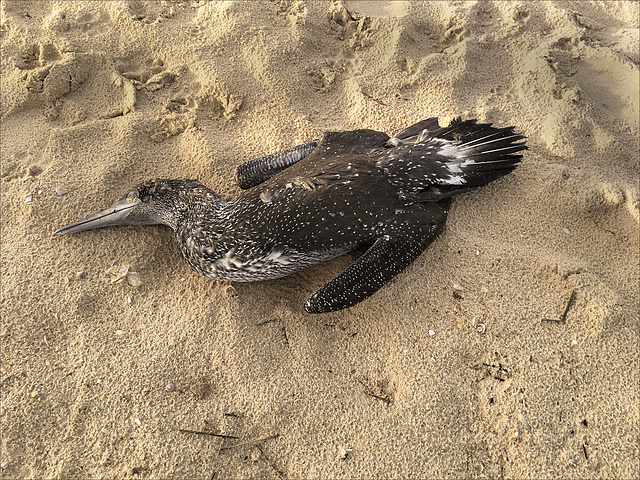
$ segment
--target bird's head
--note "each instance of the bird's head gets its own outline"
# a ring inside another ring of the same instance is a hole
[[[59,236],[104,227],[120,225],[152,225],[163,224],[175,229],[179,222],[188,214],[190,209],[198,208],[222,201],[218,195],[194,180],[150,180],[139,185],[126,194],[109,208],[88,216],[57,229],[52,236]]]

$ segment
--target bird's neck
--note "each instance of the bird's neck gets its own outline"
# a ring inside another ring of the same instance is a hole
[[[223,199],[210,189],[194,181],[166,181],[149,190],[149,194],[154,198],[147,212],[153,221],[149,223],[160,223],[168,226],[175,230],[186,223],[192,223],[199,218],[206,221],[207,217],[211,218],[225,203]]]

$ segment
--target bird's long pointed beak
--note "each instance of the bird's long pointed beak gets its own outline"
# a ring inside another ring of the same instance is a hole
[[[53,237],[109,226],[122,225],[126,218],[136,206],[142,202],[138,199],[130,200],[125,197],[117,202],[109,208],[76,221],[62,227],[53,232]]]

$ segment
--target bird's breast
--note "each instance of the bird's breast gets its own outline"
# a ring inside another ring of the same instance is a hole
[[[275,279],[285,276],[319,262],[330,259],[347,252],[352,249],[331,249],[320,251],[309,251],[305,252],[279,249],[263,250],[254,249],[250,254],[246,252],[239,252],[237,248],[231,248],[215,260],[206,262],[198,271],[204,275],[218,280],[244,282],[248,282]]]

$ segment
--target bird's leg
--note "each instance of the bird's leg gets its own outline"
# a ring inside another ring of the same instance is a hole
[[[236,177],[238,185],[243,189],[247,189],[260,184],[290,166],[301,160],[314,151],[320,140],[315,140],[310,142],[299,145],[280,152],[257,158],[243,163],[236,168]]]
[[[364,254],[332,280],[310,296],[305,306],[305,310],[309,313],[325,313],[342,309],[352,306],[369,297],[394,277],[402,271],[420,255],[432,240],[417,239],[409,237],[392,237],[387,234],[378,239]]]

